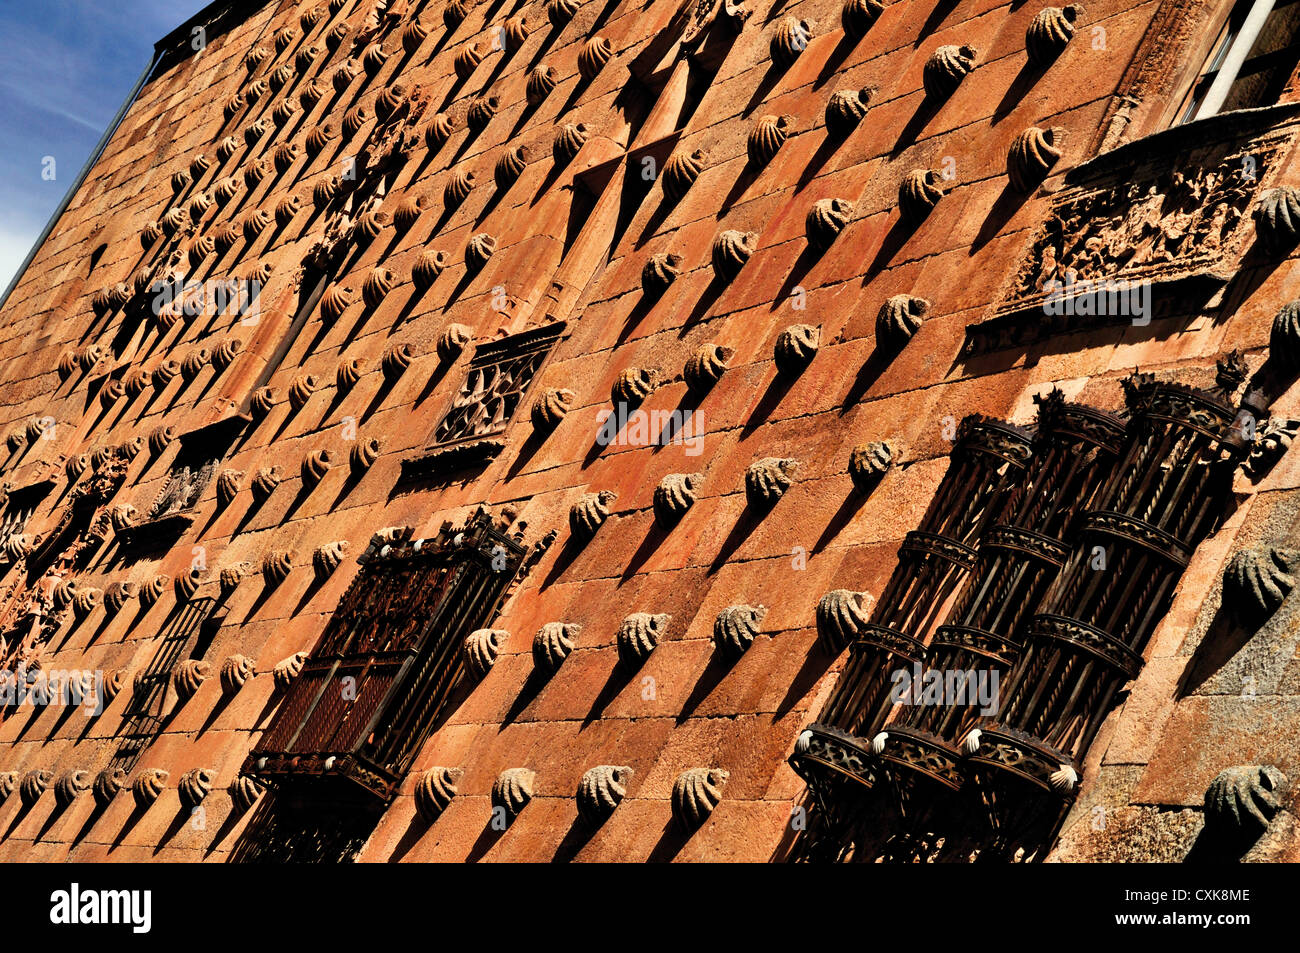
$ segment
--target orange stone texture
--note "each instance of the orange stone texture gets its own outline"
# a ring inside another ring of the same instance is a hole
[[[284,697],[275,668],[315,649],[377,532],[397,526],[419,541],[484,510],[535,554],[482,627],[505,633],[486,673],[461,672],[446,710],[347,855],[360,861],[766,861],[791,859],[820,809],[787,759],[825,707],[850,656],[818,639],[817,602],[832,589],[880,596],[949,468],[958,423],[971,414],[1033,428],[1038,398],[1050,393],[1122,416],[1133,370],[1207,392],[1231,352],[1268,395],[1261,421],[1300,418],[1300,403],[1269,342],[1275,314],[1297,296],[1290,249],[1264,250],[1255,231],[1264,194],[1300,182],[1292,92],[1265,111],[1172,129],[1172,113],[1231,3],[1093,0],[1072,13],[1073,36],[1049,62],[1030,62],[1026,33],[1044,4],[985,0],[894,0],[881,8],[832,0],[462,0],[275,0],[215,5],[158,45],[158,60],[0,310],[0,475],[7,495],[0,619],[7,667],[121,678],[122,689],[93,717],[79,706],[9,704],[0,723],[0,769],[15,783],[0,807],[0,861],[228,861],[257,850],[276,783],[258,781],[253,809],[231,796]],[[1081,761],[1068,812],[1037,860],[1184,860],[1200,836],[1206,788],[1223,769],[1264,764],[1300,779],[1300,622],[1284,609],[1260,626],[1231,622],[1223,571],[1241,549],[1288,546],[1300,514],[1300,459],[1285,453],[1265,472],[1237,471],[1220,516],[1198,546]],[[1066,248],[1102,275],[1150,263],[1152,318],[1049,322],[1034,304],[1045,233],[1064,196],[1107,187],[1137,213],[1098,205],[1066,220]],[[260,278],[252,308],[173,313],[150,299],[168,274],[204,284]],[[689,829],[674,820],[673,785],[689,769],[718,769],[717,803]],[[472,362],[532,334],[541,358],[512,392]],[[218,461],[168,526],[150,518],[174,480],[210,444]],[[670,616],[641,661],[620,660],[619,629],[634,612]],[[616,806],[595,824],[580,816],[584,775],[617,765]],[[719,612],[762,605],[752,645],[732,654],[714,636]],[[531,770],[528,804],[499,826],[492,791],[505,770]],[[1287,789],[1251,857],[1294,857]],[[556,622],[577,626],[560,666],[542,674],[533,649],[539,629]],[[690,504],[670,526],[656,519],[656,488],[672,474],[693,475]],[[869,493],[855,486],[849,459],[873,441],[888,444],[890,463]],[[973,48],[947,92],[927,95],[928,63],[941,47]],[[433,818],[416,809],[426,771],[454,768],[454,796]],[[1178,176],[1255,156],[1253,175],[1176,192]],[[128,713],[139,676],[164,672],[145,738]],[[899,294],[923,300],[901,338],[885,342],[882,306]],[[767,506],[746,490],[752,464],[792,459]],[[783,331],[816,328],[804,365],[778,369]],[[118,794],[99,806],[90,786],[137,744]],[[1007,158],[1029,129],[1047,131],[1045,168]],[[572,507],[599,493],[609,513],[589,535],[575,531]],[[918,216],[899,189],[918,170],[940,197]],[[828,104],[838,92],[861,106],[843,130],[827,131]],[[604,422],[622,394],[640,412],[615,434]],[[439,429],[460,406],[469,420],[448,453]],[[222,684],[235,655],[250,661],[242,684]],[[196,631],[182,628],[189,607],[216,606]],[[642,277],[652,258],[673,279],[658,289]],[[152,769],[167,772],[156,800],[141,796]],[[356,466],[354,448],[378,440],[374,463]],[[339,565],[321,570],[319,550],[339,541]],[[547,397],[564,405],[545,427],[536,406]],[[274,468],[280,482],[255,493],[258,474]],[[755,129],[782,130],[764,152]]]

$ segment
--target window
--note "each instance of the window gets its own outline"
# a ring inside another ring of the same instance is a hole
[[[367,791],[385,801],[394,795],[405,772],[451,702],[461,674],[465,636],[490,622],[524,560],[523,544],[498,529],[484,509],[458,528],[446,523],[436,538],[388,545],[374,541],[360,558],[361,568],[296,680],[291,684],[270,726],[244,764],[243,771],[270,781],[305,781]]]
[[[234,418],[201,429],[185,436],[163,487],[138,526],[126,528],[120,535],[125,546],[152,540],[171,531],[179,532],[193,520],[194,509],[213,478],[243,424],[242,419]]]
[[[1238,0],[1222,28],[1204,68],[1194,84],[1175,124],[1180,124],[1230,111],[1267,106],[1277,102],[1300,59],[1300,0]]]
[[[496,456],[505,447],[501,438],[546,358],[564,331],[564,321],[546,325],[480,346],[471,360],[465,377],[449,408],[434,429],[432,442],[424,454],[405,463],[407,477],[427,477],[483,462]]]

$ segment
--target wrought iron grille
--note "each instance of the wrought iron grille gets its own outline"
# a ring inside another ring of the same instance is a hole
[[[119,742],[110,766],[132,772],[145,751],[158,735],[166,717],[165,702],[170,681],[177,665],[197,641],[197,635],[216,603],[211,597],[199,597],[180,605],[165,624],[159,646],[148,666],[138,675],[126,707],[118,734]]]
[[[312,778],[332,779],[358,785],[383,799],[391,798],[414,757],[453,698],[462,670],[461,646],[468,633],[489,623],[524,560],[525,550],[519,540],[503,533],[482,509],[461,528],[445,524],[436,538],[393,545],[372,544],[360,558],[361,567],[301,672],[288,691],[271,724],[244,764],[244,771],[271,781]]]

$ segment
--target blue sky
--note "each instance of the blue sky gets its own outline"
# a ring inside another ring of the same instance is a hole
[[[154,43],[207,4],[205,0],[0,0],[0,294],[5,288],[150,59]],[[55,180],[42,179],[42,161],[47,155],[55,158]]]

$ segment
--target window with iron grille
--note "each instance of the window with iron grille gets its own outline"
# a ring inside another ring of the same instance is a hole
[[[424,454],[405,463],[409,476],[425,476],[482,462],[496,456],[504,448],[503,433],[525,397],[535,377],[564,330],[564,322],[553,323],[494,341],[477,348],[461,385],[433,432],[431,443]]]
[[[1178,115],[1177,125],[1230,111],[1273,105],[1278,102],[1300,59],[1300,0],[1238,0],[1229,13],[1198,77],[1194,82]]]
[[[322,785],[359,786],[385,800],[392,797],[411,762],[452,701],[462,670],[462,646],[467,635],[491,621],[523,561],[525,551],[520,541],[498,528],[482,509],[461,528],[446,524],[435,538],[384,546],[375,540],[360,558],[361,567],[300,673],[289,688],[273,720],[244,765],[244,771],[272,782],[316,778]]]

